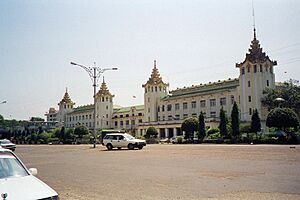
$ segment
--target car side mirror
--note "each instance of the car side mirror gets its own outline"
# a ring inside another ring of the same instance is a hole
[[[38,173],[36,168],[30,168],[29,171],[32,175],[36,176],[37,174]]]

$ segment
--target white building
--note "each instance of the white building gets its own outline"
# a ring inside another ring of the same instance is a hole
[[[206,84],[194,85],[169,91],[169,83],[165,83],[160,75],[155,61],[150,77],[146,83],[141,86],[144,88],[144,105],[136,105],[129,107],[117,107],[113,105],[113,97],[115,96],[110,93],[104,80],[96,96],[96,129],[125,129],[137,135],[144,135],[149,127],[153,126],[157,128],[161,138],[170,137],[183,134],[180,129],[182,121],[188,117],[198,117],[201,111],[205,114],[206,126],[218,126],[219,112],[222,106],[229,117],[234,102],[236,101],[240,109],[241,121],[247,123],[251,122],[251,115],[256,108],[261,116],[262,124],[264,129],[267,113],[267,109],[262,106],[261,101],[264,88],[275,88],[275,77],[273,67],[277,65],[277,61],[272,61],[262,50],[256,37],[256,33],[254,28],[254,37],[251,43],[250,48],[243,62],[235,64],[240,73],[238,78],[229,79]],[[63,122],[65,126],[70,128],[82,123],[92,130],[93,124],[94,105],[90,105],[73,108],[74,104],[71,100],[67,91],[60,102],[57,114],[57,118],[59,122]],[[50,111],[46,120],[50,119]]]

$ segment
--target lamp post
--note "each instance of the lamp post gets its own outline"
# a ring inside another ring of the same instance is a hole
[[[94,67],[87,67],[83,65],[72,62],[69,63],[72,65],[78,66],[82,68],[87,72],[93,83],[94,93],[94,124],[93,135],[94,139],[93,143],[93,147],[96,148],[96,91],[97,83],[101,75],[102,74],[106,71],[111,70],[116,70],[119,68],[102,68],[96,67],[96,63],[94,61]]]

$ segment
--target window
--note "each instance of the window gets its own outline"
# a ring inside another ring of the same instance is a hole
[[[251,96],[248,96],[248,102],[251,102]]]
[[[250,73],[250,66],[247,66],[247,72]]]
[[[129,125],[129,120],[126,120],[126,125]]]
[[[157,92],[157,86],[155,86],[155,92]]]
[[[175,110],[179,110],[180,109],[180,105],[181,104],[177,103],[175,105]]]
[[[235,104],[234,103],[235,100],[233,95],[231,95],[231,104]]]
[[[183,109],[187,109],[188,107],[187,102],[184,102],[183,105]]]
[[[123,118],[123,115],[120,115],[120,118]]]
[[[148,96],[148,102],[150,102],[150,98]]]
[[[197,117],[197,113],[192,113],[192,117]]]
[[[192,109],[195,109],[196,107],[196,101],[192,101],[194,102],[191,102]]]
[[[126,114],[126,117],[129,117],[129,114]]]
[[[184,119],[188,118],[188,114],[183,114],[183,119]]]
[[[254,73],[258,72],[257,71],[257,65],[254,65]]]
[[[265,68],[266,72],[268,72],[268,65],[266,63]]]
[[[106,114],[106,118],[108,118],[108,114]]]
[[[204,117],[205,119],[206,117],[206,112],[202,112]]]
[[[160,106],[158,106],[157,111],[160,112]]]
[[[84,120],[85,116],[84,118],[84,114],[82,117],[82,120]]]
[[[273,68],[274,67],[270,66],[270,73],[273,73]]]
[[[81,116],[79,116],[79,120],[81,120]]]
[[[108,106],[106,106],[107,111],[108,110]]]
[[[123,126],[123,121],[120,121],[120,125]]]
[[[118,125],[118,121],[115,121],[115,127],[119,126]]]
[[[166,111],[165,110],[165,106],[163,104],[162,106],[162,112]]]
[[[216,112],[210,112],[210,116],[211,118],[215,118],[216,116]]]
[[[102,102],[104,102],[104,97],[102,97]]]
[[[225,106],[226,104],[226,97],[222,97],[221,99],[220,97],[220,104],[221,106]]]
[[[142,113],[138,113],[138,116],[142,116]]]
[[[150,108],[148,108],[148,113],[150,113]]]
[[[169,104],[167,106],[167,111],[171,111],[172,110],[172,106],[173,105]]]
[[[262,65],[260,65],[260,72],[262,72]]]
[[[201,100],[200,103],[200,107],[202,108],[206,106],[205,103],[206,105],[206,101],[205,100]]]
[[[249,115],[252,115],[252,108],[249,108]]]
[[[251,87],[251,84],[249,80],[248,83],[248,87]]]
[[[139,119],[138,122],[141,123],[142,123],[142,119]]]
[[[215,107],[216,105],[216,99],[210,99],[210,107]]]
[[[267,86],[269,86],[269,80],[267,80]]]
[[[242,75],[245,74],[245,69],[244,66],[241,70]]]
[[[173,120],[173,119],[172,115],[169,115],[168,118],[168,120]]]
[[[175,120],[179,120],[180,119],[180,115],[175,115]]]

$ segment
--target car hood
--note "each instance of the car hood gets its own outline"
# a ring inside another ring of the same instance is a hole
[[[134,140],[129,140],[133,142],[143,143],[147,142],[145,140],[137,139],[132,139]]]
[[[27,175],[29,176],[21,177],[16,177],[12,178],[0,179],[0,195],[4,193],[7,193],[7,200],[25,200],[40,199],[55,196],[57,195],[57,193],[42,181],[32,175]]]
[[[9,144],[1,144],[0,146],[4,147],[9,146],[15,146],[15,144],[11,143],[7,143]]]

